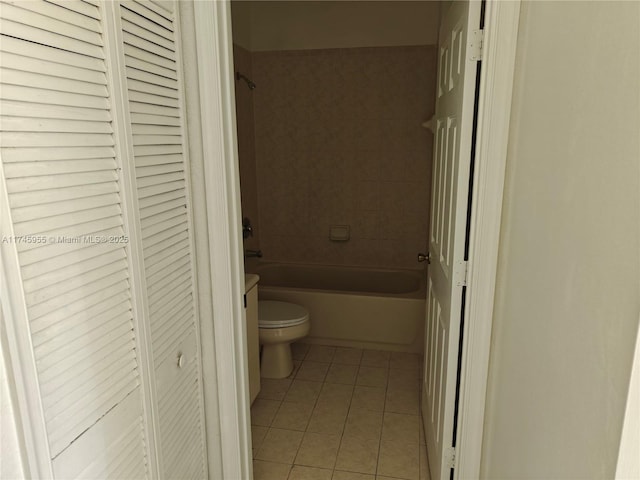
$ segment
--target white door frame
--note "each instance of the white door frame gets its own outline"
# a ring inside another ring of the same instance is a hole
[[[240,235],[240,215],[239,176],[235,122],[232,46],[229,2],[195,2],[195,11],[205,168],[206,201],[209,226],[215,333],[213,344],[216,366],[208,365],[218,373],[219,408],[224,478],[252,478],[246,338],[242,305],[243,281],[242,241]],[[469,272],[463,346],[455,472],[457,479],[479,478],[487,381],[507,146],[520,5],[520,1],[487,0],[479,104],[473,198],[471,216]]]
[[[480,469],[490,348],[503,196],[505,170],[514,75],[520,6],[520,0],[507,1],[487,0],[486,4],[477,128],[476,151],[472,198],[467,290],[463,339],[457,438],[454,479],[480,479]]]
[[[212,289],[213,325],[202,325],[203,373],[214,372],[217,376],[218,410],[223,479],[252,479],[252,466],[246,333],[243,304],[244,282],[243,253],[241,231],[240,189],[236,131],[230,5],[228,1],[194,1],[196,49],[197,53],[206,203],[209,240],[210,269]],[[205,411],[211,414],[215,406],[205,404]],[[214,422],[207,421],[208,428]]]
[[[636,341],[629,386],[624,417],[617,463],[615,478],[617,480],[624,480],[640,478],[640,458],[637,453],[640,449],[640,333],[640,328],[637,333]]]

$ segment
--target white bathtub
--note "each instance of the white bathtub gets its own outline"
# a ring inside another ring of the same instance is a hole
[[[423,272],[411,270],[391,270],[354,267],[261,263],[251,271],[260,275],[258,287],[259,299],[288,301],[302,305],[310,311],[311,331],[305,342],[318,344],[411,352],[422,352],[424,341],[425,307],[425,281]]]

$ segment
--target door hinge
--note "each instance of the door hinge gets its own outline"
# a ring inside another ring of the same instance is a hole
[[[243,296],[243,303],[245,310],[247,307],[247,297],[245,293]]]
[[[474,30],[470,32],[469,43],[468,47],[469,49],[469,60],[473,61],[477,61],[482,59],[483,42],[484,34],[484,30]]]
[[[454,281],[457,286],[467,286],[468,265],[468,261],[461,261],[456,264],[454,271]]]
[[[454,468],[455,464],[455,447],[448,447],[445,452],[444,455],[444,459],[446,467],[447,468]]]

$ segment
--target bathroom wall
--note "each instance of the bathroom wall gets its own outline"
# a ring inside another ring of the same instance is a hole
[[[254,111],[252,95],[254,91],[250,90],[244,81],[236,81],[235,88],[237,132],[241,190],[242,217],[248,217],[251,221],[254,235],[245,240],[244,245],[246,249],[258,249],[260,243],[259,239],[260,231],[258,207],[254,136]],[[249,78],[253,77],[251,53],[238,45],[234,44],[233,50],[235,71],[243,73]]]
[[[434,105],[439,2],[419,1],[232,1],[232,15],[236,70],[242,71],[258,85],[252,92],[242,83],[236,82],[239,148],[243,214],[250,217],[257,235],[245,243],[245,248],[261,248],[267,261],[300,262],[418,268],[416,253],[425,249],[429,211],[432,134],[420,126],[434,114]],[[351,240],[342,244],[329,241],[329,229],[332,224],[351,225]]]
[[[252,52],[252,75],[258,87],[254,91],[255,146],[261,231],[260,244],[265,260],[273,261],[417,268],[416,254],[425,248],[427,234],[432,147],[433,135],[420,125],[434,114],[436,46],[389,47]],[[329,241],[329,229],[332,224],[351,225],[351,240],[343,243]]]
[[[251,15],[253,2],[240,0],[231,0],[231,12],[232,30],[233,44],[241,47],[248,51],[251,51]]]
[[[322,1],[232,1],[234,41],[250,51],[271,51],[384,46],[402,46],[436,44],[438,34],[439,2],[435,1]]]

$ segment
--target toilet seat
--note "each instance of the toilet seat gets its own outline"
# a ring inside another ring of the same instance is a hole
[[[290,327],[302,324],[309,319],[309,313],[305,308],[299,305],[291,303],[278,301],[265,300],[258,302],[258,318],[259,328],[275,329],[276,328]]]

